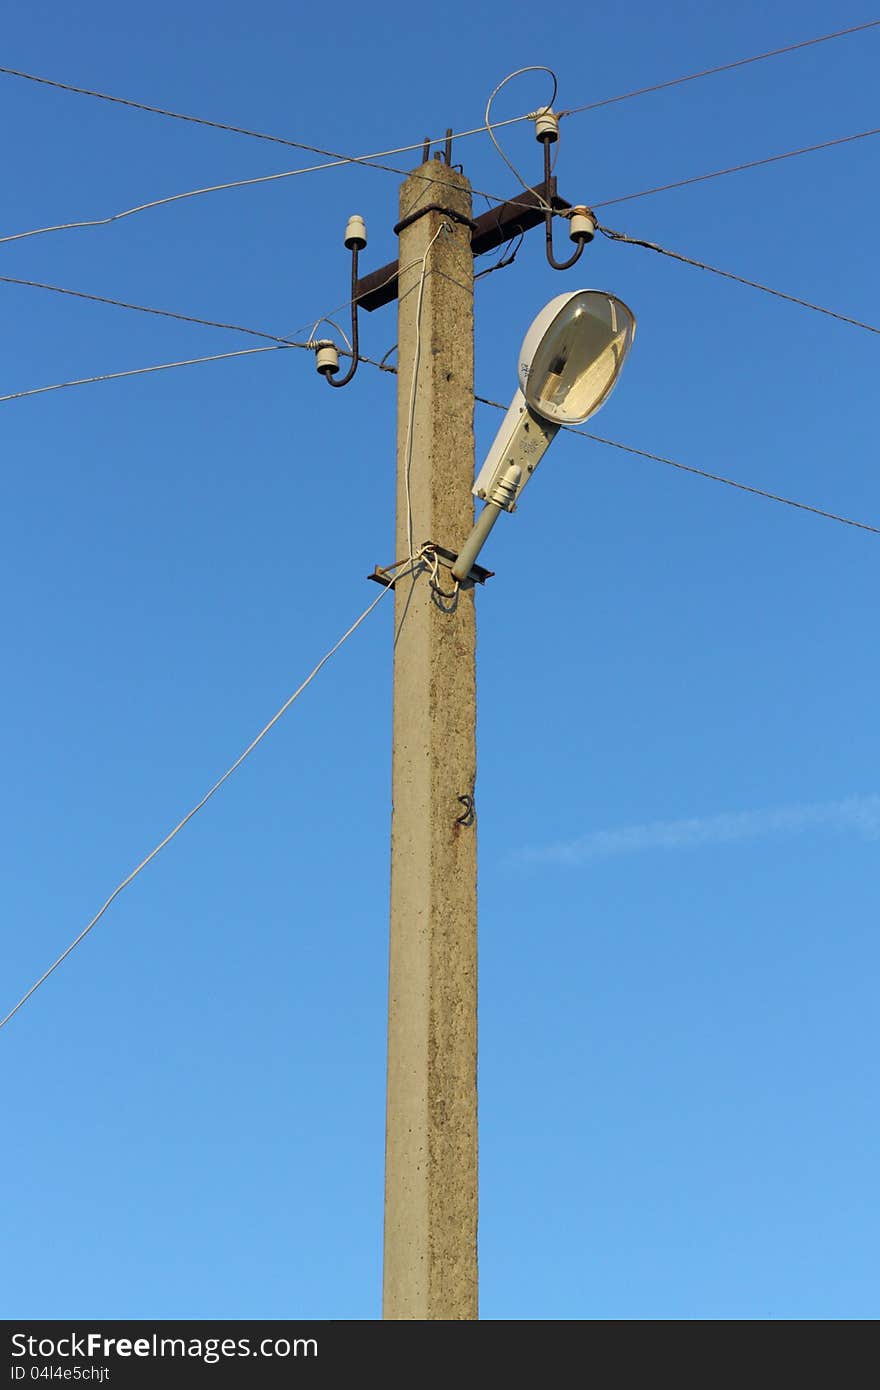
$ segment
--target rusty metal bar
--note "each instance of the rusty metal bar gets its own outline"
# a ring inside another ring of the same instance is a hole
[[[482,214],[476,219],[471,237],[471,248],[475,256],[491,250],[511,240],[518,235],[543,224],[545,219],[544,202],[549,201],[554,209],[563,210],[571,205],[557,195],[555,177],[507,202]],[[394,261],[358,280],[356,293],[359,305],[365,310],[372,311],[395,300],[398,294],[397,261]]]

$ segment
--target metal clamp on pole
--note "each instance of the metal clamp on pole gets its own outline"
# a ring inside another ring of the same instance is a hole
[[[479,565],[471,563],[464,578],[458,581],[464,589],[476,584],[485,584],[488,579],[494,577],[494,572]],[[427,541],[424,548],[429,549],[437,558],[440,564],[449,569],[455,574],[455,568],[459,558],[455,552]],[[366,576],[368,580],[393,588],[400,577],[393,568],[385,568],[377,565],[372,572]]]

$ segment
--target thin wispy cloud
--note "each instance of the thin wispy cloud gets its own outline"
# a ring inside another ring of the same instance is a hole
[[[578,866],[604,859],[653,851],[692,850],[705,846],[727,845],[761,838],[790,836],[821,829],[854,834],[865,840],[880,840],[880,795],[865,795],[830,802],[802,804],[684,819],[655,821],[590,832],[578,838],[549,845],[523,848],[514,856],[519,862],[560,864]]]

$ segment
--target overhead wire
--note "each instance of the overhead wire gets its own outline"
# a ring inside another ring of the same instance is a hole
[[[55,232],[106,226],[142,212],[207,194],[288,179],[351,163],[365,163],[365,158],[349,157],[331,163],[311,166],[196,188],[146,202],[107,216],[49,225],[0,236],[0,245]],[[872,137],[880,134],[879,128],[873,128],[700,174],[607,199],[591,201],[594,210],[677,189]],[[534,204],[474,187],[471,193],[486,198],[490,205],[518,207],[534,212]],[[444,181],[417,170],[409,171],[373,162],[371,166],[397,175],[445,187]],[[554,215],[563,217],[565,210],[553,209]]]
[[[323,322],[328,324],[338,332],[343,340],[348,350],[349,357],[353,352],[351,339],[344,329],[332,317],[325,315],[316,320],[310,332],[310,346],[316,341],[317,330]]]
[[[498,260],[491,265],[475,273],[474,281],[483,278],[497,271],[508,267],[514,263],[524,241],[525,234],[520,228],[511,249],[503,250]]]
[[[117,372],[99,374],[10,393],[0,396],[1,403],[77,386],[159,372],[179,367],[223,360],[281,348],[307,349],[313,346],[313,333],[306,343],[248,327],[155,308],[17,278],[0,276],[0,281],[39,288],[128,309],[174,318],[207,326],[223,328],[272,340],[272,347],[240,350],[185,359]],[[609,239],[633,244],[748,286],[803,307],[876,334],[880,332],[878,327],[695,259],[643,239],[632,237],[601,225],[597,228]],[[658,459],[673,466],[779,501],[869,530],[877,529],[789,499],[785,499],[713,474],[665,459]],[[421,273],[418,283],[419,299],[416,322],[416,361],[410,400],[407,452],[410,448],[415,385],[417,379],[422,297],[427,270],[427,255],[442,230],[438,230],[421,260]],[[412,515],[409,494],[409,467],[405,471],[407,493],[408,533],[411,551]],[[589,437],[619,448],[650,457],[656,456],[579,431]],[[364,361],[382,371],[396,373],[386,362],[364,357]],[[416,257],[404,270],[420,262]],[[317,322],[328,321],[329,316],[323,316]]]
[[[0,66],[0,74],[175,120],[326,156],[334,162],[330,167],[351,163],[361,163],[409,152],[445,141],[446,136],[436,136],[362,156],[350,156],[307,142],[186,113],[32,73],[9,66]],[[562,118],[614,104],[783,55],[877,27],[880,20],[872,20],[736,60],[569,108],[557,113]],[[453,132],[452,139],[457,140],[492,132],[485,121],[481,126]],[[506,127],[533,118],[534,112],[527,113],[491,122],[491,129]]]
[[[142,367],[72,379],[0,395],[0,404],[74,387],[156,373],[186,366],[208,363],[274,351],[296,348],[309,350],[315,345],[284,340],[267,346],[236,350],[168,362]],[[396,368],[361,354],[358,359],[386,373],[396,374]],[[349,351],[340,348],[340,356],[350,356]]]
[[[210,120],[28,73],[11,67],[0,66],[0,73],[48,86],[199,125],[222,130],[330,156],[327,162],[315,165],[195,188],[142,203],[105,217],[85,219],[50,225],[0,237],[0,245],[53,232],[104,226],[142,212],[206,194],[281,180],[352,164],[363,164],[402,176],[408,171],[378,162],[386,157],[415,150],[424,145],[424,140],[365,155],[344,155],[301,141],[296,141],[235,125]],[[694,73],[569,109],[558,114],[562,117],[621,101],[822,43],[880,25],[880,20],[874,20]],[[601,202],[594,206],[606,206],[750,168],[879,133],[867,131],[782,154]],[[497,121],[490,121],[490,111],[492,99],[507,81],[521,72],[539,70],[553,71],[536,66],[512,73],[497,86],[487,104],[487,121],[481,126],[455,133],[453,140],[488,132],[498,152],[524,187],[528,186],[500,148],[493,134],[494,129],[534,118],[536,111]],[[519,205],[516,200],[474,189],[493,202]],[[413,170],[413,176],[431,183],[443,181]]]
[[[149,374],[170,370],[175,368],[280,350],[295,347],[293,343],[278,343],[265,346],[231,351],[186,359],[172,361],[148,366],[68,380],[8,393],[0,396],[0,403],[9,402],[69,388]]]
[[[708,471],[571,426],[563,426],[567,431],[630,454],[656,461],[684,472],[699,476],[754,495],[812,513],[827,519],[875,534],[880,534],[880,527],[863,522]],[[305,344],[279,343],[265,346],[228,352],[62,382],[0,396],[0,403],[67,388],[157,372],[179,367],[287,349]],[[388,374],[397,375],[397,368],[387,363],[384,358],[380,361],[362,356],[360,360]],[[507,410],[503,403],[475,394],[474,401],[501,410]]]
[[[95,228],[111,224],[142,212],[212,193],[280,181],[351,163],[367,163],[386,172],[444,186],[444,181],[416,170],[410,171],[370,161],[365,157],[350,156],[329,163],[310,166],[199,187],[145,202],[101,218],[82,219],[39,227],[0,236],[0,245],[55,232]],[[880,134],[880,127],[858,132],[700,174],[607,199],[591,202],[594,209],[606,207],[677,189],[868,138]],[[474,187],[471,192],[487,199],[490,205],[519,207],[533,212],[534,204]],[[556,216],[563,215],[559,209],[551,209]],[[522,176],[517,173],[518,180],[524,183]],[[504,122],[492,122],[497,127]]]
[[[344,331],[334,321],[334,316],[364,296],[358,295],[333,308],[330,313],[308,321],[286,334],[279,335],[251,327],[136,303],[94,293],[63,287],[40,281],[0,274],[0,283],[43,290],[65,296],[202,326],[224,329],[268,340],[283,346],[309,348],[314,346],[314,335],[321,322],[329,322],[338,330],[350,352],[351,346]],[[417,258],[401,269],[396,268],[377,286],[372,286],[373,291],[396,278],[412,265],[418,264],[421,258]],[[308,327],[309,323],[313,325],[307,342],[295,341],[295,335]]]
[[[610,97],[589,102],[557,113],[561,118],[604,107],[715,75],[827,42],[839,38],[874,28],[880,25],[880,19],[875,19],[809,39],[800,41],[737,60],[707,68],[699,71],[635,89]]]
[[[654,242],[631,236],[597,224],[597,228],[607,239],[640,247],[691,266],[708,272],[845,323],[875,334],[880,334],[880,327],[865,322],[794,295],[775,289],[762,283],[671,250]]]
[[[283,179],[349,163],[371,163],[372,156],[338,156],[319,147],[184,114],[44,78],[7,67],[0,67],[4,74],[194,123],[333,156],[333,163],[200,188],[139,205],[105,218],[66,223],[2,237],[1,244],[52,231],[105,225],[142,211],[206,193]],[[387,592],[385,587],[332,647],[242,753],[193,808],[176,825],[113,891],[89,923],[0,1021],[3,1028],[94,927],[116,899],[218,791],[270,731],[329,660],[377,606]],[[183,360],[74,380],[1,396],[2,402],[64,388],[287,348],[311,346],[245,327],[154,308],[33,281],[1,276],[0,280],[180,320],[274,339],[271,345]],[[601,444],[877,535],[880,528],[568,425],[568,430]],[[879,19],[678,78],[566,110],[559,116],[568,116],[733,69],[878,26]],[[635,244],[875,333],[880,331],[877,327],[648,242],[602,227],[601,231],[610,239]],[[695,183],[878,134],[878,128],[594,204],[606,206]],[[426,249],[422,265],[416,321],[416,351],[409,410],[408,451],[411,447],[414,405],[417,386],[420,321],[428,254],[442,227]],[[493,130],[529,118],[528,114],[491,123],[491,100],[510,78],[505,78],[489,98],[484,126],[456,134],[458,138],[487,131],[501,156],[524,186],[528,186],[495,141]],[[412,518],[407,467],[408,532],[410,556],[390,569],[418,563],[412,551]],[[417,149],[423,142],[378,153],[378,158]],[[477,395],[475,400],[503,411],[504,405]],[[391,373],[397,369],[364,357],[369,364]],[[511,200],[483,194],[497,202]]]
[[[381,591],[321,659],[226,771],[219,777],[202,797],[116,887],[88,923],[0,1021],[0,1028],[4,1027],[92,930],[119,896],[150,863],[165,848],[211,799],[257,747],[328,662],[381,602],[393,584],[382,587]],[[396,577],[401,577],[407,565],[414,569],[421,564],[424,557],[424,549],[418,556],[411,556],[388,567],[389,572],[399,571]]]
[[[193,324],[223,329],[266,339],[282,344],[305,347],[308,343],[294,343],[288,337],[233,323],[213,320],[179,312],[143,305],[114,298],[37,281],[4,275],[0,275],[0,283],[39,289],[66,296]]]
[[[94,228],[108,225],[140,213],[178,202],[213,193],[279,181],[313,173],[345,163],[362,162],[352,158],[332,164],[316,165],[195,188],[142,203],[104,217],[84,219],[43,226],[0,236],[0,245],[55,232]],[[418,170],[409,171],[373,162],[372,166],[394,174],[445,187],[445,181],[422,173]],[[534,204],[475,188],[471,190],[498,205],[506,204],[534,211]]]
[[[5,244],[49,233],[105,226],[143,212],[174,203],[216,192],[274,182],[316,172],[337,165],[321,164],[200,187],[135,205],[104,217],[75,220],[58,224],[52,224],[0,237],[0,244]],[[342,164],[356,161],[346,159],[336,162]],[[395,169],[390,171],[402,175],[405,171]]]
[[[427,137],[419,141],[361,156],[349,156],[309,143],[205,118],[75,85],[5,66],[0,66],[0,74],[15,77],[75,94],[86,96],[168,118],[327,156],[337,164],[360,163],[421,149],[426,145],[445,143],[447,136]],[[456,140],[486,133],[485,124],[474,128],[453,132],[451,139]],[[531,112],[493,122],[497,128],[518,123],[531,118]]]
[[[351,304],[351,299],[316,320],[306,343],[294,340],[295,328],[290,334],[280,335],[252,327],[159,308],[24,278],[0,275],[0,283],[38,289],[66,296],[207,327],[219,328],[261,338],[281,345],[306,348],[314,346],[314,336],[320,322],[334,323],[333,316]],[[789,302],[875,334],[880,333],[877,326],[745,277],[671,250],[649,240],[635,237],[597,223],[597,229],[609,240],[638,246]],[[214,360],[230,354],[221,354],[135,370],[130,373],[113,373],[35,389],[31,392],[12,393],[0,397],[0,402],[76,384],[84,384],[140,372],[163,370],[167,366]],[[512,252],[473,278],[479,279],[514,262],[522,239],[521,235]],[[401,269],[390,271],[387,281],[399,276],[421,260],[416,258]],[[417,285],[421,303],[424,282],[423,278]],[[350,345],[344,332],[338,329],[349,350]]]
[[[491,109],[494,101],[502,89],[513,79],[531,72],[543,72],[549,75],[552,81],[552,92],[549,101],[543,109],[552,110],[558,91],[558,81],[556,73],[550,68],[544,65],[530,65],[515,70],[504,77],[492,91],[487,101],[484,118],[485,128],[497,153],[527,193],[532,191],[531,186],[508,157],[495,137],[494,130],[496,123],[491,121]],[[546,210],[553,211],[551,205],[541,196],[538,201]]]
[[[593,209],[602,208],[681,188],[785,160],[805,154],[819,151],[879,135],[879,127],[809,145],[773,155],[655,186],[612,198],[591,203]]]
[[[880,536],[880,527],[860,521],[778,494],[654,453],[619,442],[572,425],[563,425],[562,429],[608,447],[614,448],[632,455],[654,461],[687,473],[720,483],[732,488],[814,514],[827,519]],[[507,409],[502,403],[476,394],[475,401],[503,411]]]
[[[16,277],[0,276],[0,282],[41,289],[85,300],[205,326],[220,328],[269,340],[272,346],[223,352],[108,373],[102,373],[7,393],[0,396],[0,404],[79,386],[161,372],[180,367],[224,360],[282,348],[312,349],[314,345],[314,330],[306,342],[297,341],[293,335],[314,323],[315,329],[321,321],[332,321],[332,316],[349,306],[351,300],[332,309],[330,314],[309,321],[285,335],[276,335],[260,329],[163,309]],[[397,370],[360,353],[360,360],[383,371],[392,372]],[[396,267],[386,279],[392,280],[412,265],[418,264],[421,258],[416,258],[399,272]],[[351,356],[350,346],[340,349],[341,356]]]

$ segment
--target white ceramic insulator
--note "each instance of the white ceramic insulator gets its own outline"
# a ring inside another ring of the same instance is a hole
[[[331,340],[322,340],[315,345],[316,355],[316,370],[323,375],[330,375],[339,370],[339,354],[336,346]]]
[[[592,240],[596,231],[596,220],[592,213],[584,206],[575,206],[569,214],[569,237],[574,242],[588,242]]]
[[[364,218],[359,215],[352,215],[348,220],[345,232],[344,243],[347,249],[351,250],[355,249],[362,250],[367,246],[367,233]]]
[[[548,106],[537,111],[535,115],[535,131],[536,139],[540,142],[556,142],[559,138],[559,118]]]

